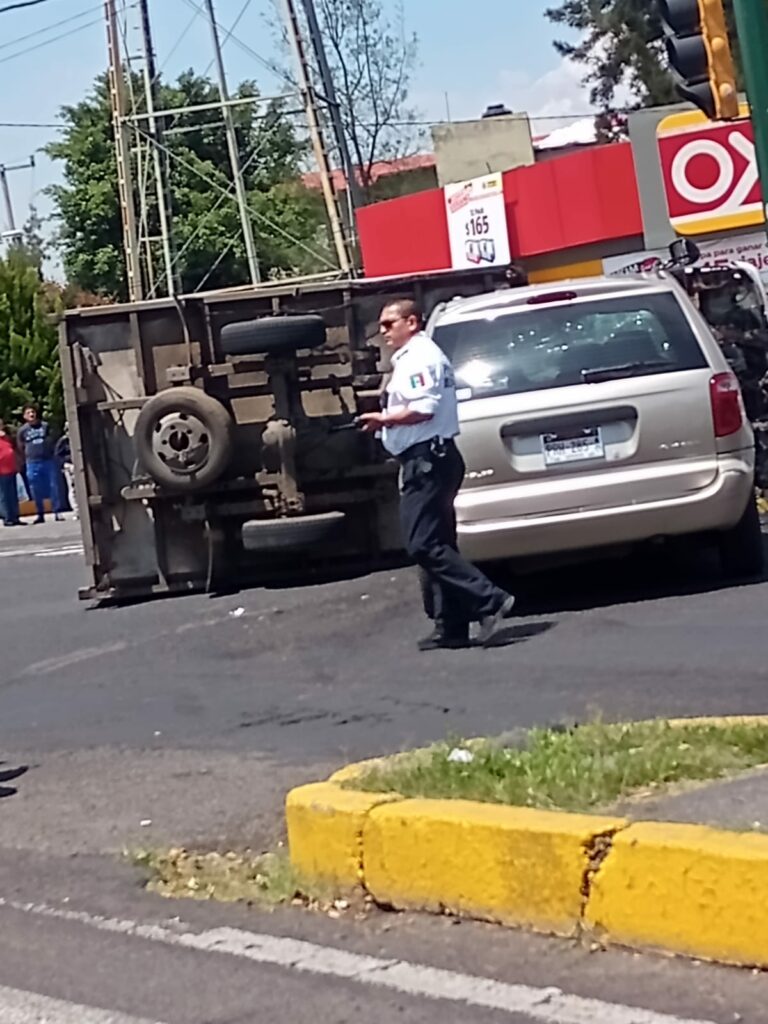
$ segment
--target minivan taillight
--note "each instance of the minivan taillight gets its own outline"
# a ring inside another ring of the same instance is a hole
[[[739,431],[743,424],[742,400],[738,380],[732,372],[723,372],[713,376],[710,381],[710,393],[715,433],[716,438],[729,436]]]

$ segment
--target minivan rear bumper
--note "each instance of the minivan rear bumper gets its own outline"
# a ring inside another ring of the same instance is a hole
[[[481,510],[473,507],[471,490],[459,495],[456,504],[459,542],[462,553],[470,560],[478,562],[588,549],[638,542],[659,537],[722,530],[734,526],[741,517],[754,487],[754,454],[752,449],[719,456],[717,476],[706,487],[678,498],[597,509],[571,510],[556,513],[473,521],[472,516]],[[509,504],[512,513],[514,505],[513,499]]]

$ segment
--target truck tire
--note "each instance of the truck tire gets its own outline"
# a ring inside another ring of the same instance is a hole
[[[252,551],[265,551],[308,547],[327,539],[341,527],[346,517],[344,512],[334,511],[324,513],[271,520],[252,520],[244,523],[242,527],[242,540],[244,549]]]
[[[193,386],[183,386],[163,391],[151,397],[142,408],[136,423],[135,440],[138,459],[146,472],[162,487],[177,492],[188,493],[208,486],[219,478],[230,462],[233,445],[233,418],[220,402]]]
[[[719,541],[721,565],[724,574],[727,578],[740,579],[748,579],[756,577],[762,573],[764,565],[764,550],[761,524],[756,502],[751,495],[744,513],[738,523],[720,536]]]
[[[269,317],[233,323],[224,326],[221,330],[221,349],[225,356],[264,354],[280,355],[293,353],[299,349],[312,349],[322,346],[326,340],[326,328],[322,317],[315,315]]]

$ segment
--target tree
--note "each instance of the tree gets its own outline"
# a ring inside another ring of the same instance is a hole
[[[412,151],[419,135],[414,126],[416,114],[408,104],[410,84],[418,53],[418,40],[415,34],[405,35],[402,5],[398,2],[391,17],[386,12],[380,0],[314,0],[352,158],[359,169],[360,182],[364,191],[369,193],[374,180],[373,166],[377,161],[397,159]],[[317,71],[315,77],[318,91],[323,95]],[[340,157],[336,154],[336,162],[341,165]]]
[[[31,206],[28,218],[23,227],[23,233],[21,247],[29,262],[42,274],[42,266],[47,254],[47,244],[42,232],[44,223],[35,206]]]
[[[23,404],[35,403],[53,423],[60,427],[64,420],[60,367],[57,349],[57,332],[51,317],[59,307],[58,297],[45,289],[41,282],[38,269],[22,250],[12,249],[4,260],[0,260],[0,415],[10,420],[19,418]]]
[[[584,83],[591,85],[591,101],[606,111],[612,107],[618,86],[625,85],[636,102],[643,107],[679,101],[680,97],[668,68],[664,51],[661,21],[656,0],[564,0],[559,7],[547,10],[546,16],[555,23],[564,25],[581,33],[581,39],[576,43],[559,41],[554,44],[559,54],[585,66]],[[731,0],[725,0],[736,60],[738,66],[738,48]]]
[[[50,188],[59,224],[57,240],[69,280],[81,289],[122,299],[126,296],[124,257],[112,123],[106,77],[100,76],[86,99],[61,111],[66,126],[61,139],[47,147],[48,156],[63,163],[63,183]],[[233,198],[232,178],[219,109],[172,116],[167,138],[175,235],[183,289],[189,292],[201,286],[216,288],[246,283],[249,279],[238,214]],[[233,108],[261,268],[265,277],[316,271],[332,265],[321,199],[300,185],[303,148],[281,104],[273,101]],[[213,82],[190,71],[181,75],[175,85],[162,85],[157,100],[163,109],[217,102],[218,94]],[[150,237],[159,235],[155,191],[147,189],[147,220]],[[159,244],[153,242],[151,254],[157,278],[162,281],[162,255]],[[254,82],[244,82],[235,93],[239,97],[259,97]],[[141,86],[137,80],[130,81],[137,104],[141,110]]]

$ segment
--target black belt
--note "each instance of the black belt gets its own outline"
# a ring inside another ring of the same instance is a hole
[[[403,463],[415,458],[419,457],[423,458],[432,456],[443,457],[448,449],[455,446],[453,438],[442,438],[437,436],[428,440],[414,444],[405,450],[397,456],[398,460]]]

